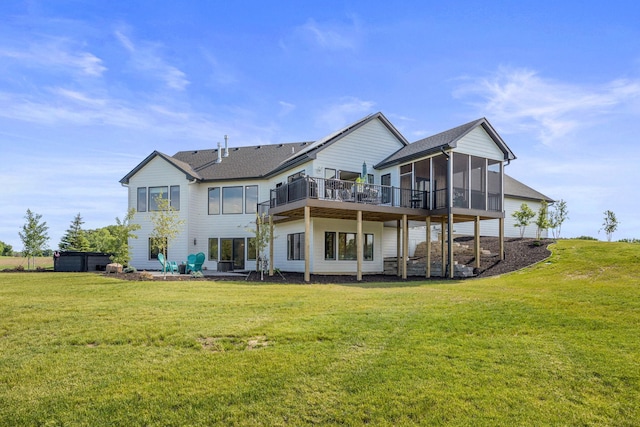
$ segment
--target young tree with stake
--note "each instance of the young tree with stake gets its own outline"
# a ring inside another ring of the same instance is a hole
[[[157,209],[151,214],[151,221],[154,226],[151,235],[151,246],[163,255],[167,261],[167,250],[168,242],[175,239],[180,233],[185,220],[180,219],[179,212],[172,207],[168,198],[163,197],[162,192],[154,198]],[[166,268],[163,273],[166,277]]]
[[[27,259],[27,269],[31,268],[30,260],[37,256],[42,256],[44,246],[49,239],[48,232],[47,234],[48,227],[45,222],[41,222],[42,215],[33,213],[30,209],[28,209],[25,216],[26,222],[23,226],[19,236],[24,245],[23,254]],[[35,265],[35,260],[33,260],[33,264]]]
[[[525,203],[522,203],[519,211],[513,212],[511,217],[514,217],[516,221],[513,226],[520,228],[520,238],[523,238],[526,227],[530,224],[532,219],[536,216],[535,212]]]

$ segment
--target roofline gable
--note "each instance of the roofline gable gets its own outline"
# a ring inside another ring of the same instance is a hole
[[[414,142],[410,145],[423,143],[427,146],[422,150],[415,152],[410,152],[405,155],[400,155],[404,147],[398,150],[382,161],[374,166],[375,169],[381,169],[445,150],[457,148],[457,143],[480,125],[483,129],[504,154],[504,160],[509,161],[517,158],[486,118],[481,118],[439,133]],[[437,141],[447,136],[448,133],[453,133],[451,138],[441,143],[429,144],[430,141]],[[460,132],[455,132],[458,128]]]
[[[457,148],[457,143],[480,125],[498,147],[504,153],[504,160],[510,161],[515,159],[516,157],[504,141],[485,117],[483,117],[473,122],[469,122],[468,124],[475,123],[455,138],[447,145],[451,148]]]
[[[376,119],[380,120],[383,125],[394,135],[403,146],[408,146],[410,143],[380,111],[369,115],[355,122],[312,143],[309,146],[298,152],[296,156],[288,158],[266,175],[273,175],[282,171],[305,163],[316,158],[317,153],[342,139],[367,124]]]
[[[131,178],[147,165],[150,162],[157,157],[161,158],[173,166],[180,171],[184,173],[187,180],[199,180],[201,179],[195,171],[187,164],[172,157],[155,150],[149,155],[133,169],[119,181],[123,185],[128,185]]]

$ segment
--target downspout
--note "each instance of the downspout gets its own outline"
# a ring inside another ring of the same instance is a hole
[[[187,248],[189,247],[189,243],[192,241],[194,242],[194,246],[196,246],[197,236],[189,237],[192,234],[190,233],[191,227],[191,221],[187,221],[187,234],[186,232],[187,238]],[[188,181],[188,185],[190,186],[197,183],[198,179],[194,177],[190,177],[193,179],[189,181],[189,176],[187,176]]]

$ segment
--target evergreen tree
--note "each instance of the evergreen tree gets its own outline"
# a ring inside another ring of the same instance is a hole
[[[0,256],[12,256],[13,254],[13,250],[12,246],[4,242],[0,241]]]
[[[27,259],[28,269],[31,268],[30,260],[36,256],[42,256],[43,251],[43,247],[49,239],[48,232],[47,234],[48,227],[45,222],[41,222],[42,215],[34,213],[28,209],[25,216],[26,222],[23,226],[19,236],[23,243],[23,254]]]
[[[66,231],[60,241],[59,248],[66,251],[89,251],[89,242],[86,236],[86,232],[82,229],[83,221],[80,213],[78,213],[72,221],[70,226]]]

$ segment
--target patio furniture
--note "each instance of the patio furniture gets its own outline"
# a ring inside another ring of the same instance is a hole
[[[205,254],[202,252],[195,254],[189,254],[187,260],[187,264],[186,271],[187,273],[195,271],[202,271],[202,266],[205,260]]]
[[[162,253],[158,253],[158,260],[162,266],[162,272],[164,273],[169,272],[172,274],[178,271],[178,269],[177,265],[175,261],[171,262],[167,261]]]

